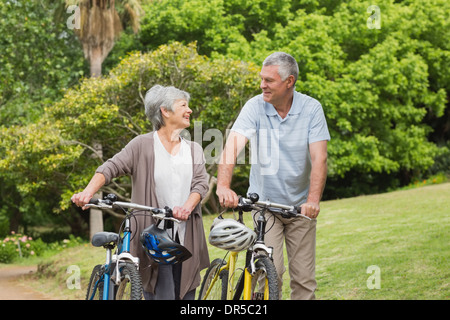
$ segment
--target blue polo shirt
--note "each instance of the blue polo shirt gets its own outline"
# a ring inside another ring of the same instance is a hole
[[[272,105],[264,101],[262,94],[254,97],[245,104],[231,130],[243,135],[250,140],[250,157],[251,167],[248,192],[255,192],[259,194],[260,199],[290,205],[299,205],[305,202],[308,196],[311,161],[309,151],[309,144],[317,141],[330,140],[330,136],[322,107],[318,101],[302,93],[294,92],[292,107],[287,115],[283,120]]]

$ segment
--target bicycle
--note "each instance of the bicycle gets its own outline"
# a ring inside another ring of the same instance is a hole
[[[91,274],[86,295],[86,300],[141,300],[143,295],[142,284],[141,277],[139,273],[139,258],[133,256],[130,252],[131,233],[130,226],[130,219],[139,212],[149,212],[154,218],[159,220],[181,222],[172,217],[172,212],[170,208],[155,208],[141,205],[129,202],[123,202],[117,201],[117,196],[113,194],[108,194],[104,200],[98,199],[93,199],[85,206],[103,209],[120,209],[125,213],[125,217],[119,230],[119,233],[107,232],[99,232],[93,235],[91,242],[95,247],[104,247],[106,250],[106,259],[104,264],[95,266]],[[121,228],[123,232],[123,237],[120,236]],[[112,254],[115,247],[115,253]]]
[[[245,236],[249,238],[250,245],[244,250],[242,246],[236,250],[228,251],[229,255],[227,260],[219,258],[212,261],[203,278],[198,298],[200,300],[238,300],[242,298],[244,300],[279,300],[279,295],[278,284],[276,271],[272,256],[273,248],[266,246],[264,240],[265,231],[267,222],[266,215],[267,212],[280,215],[285,218],[300,217],[311,220],[309,217],[301,214],[300,207],[291,206],[265,201],[259,201],[259,195],[255,193],[250,193],[247,198],[240,197],[237,209],[239,210],[239,217],[237,221],[241,226],[240,232],[248,232]],[[259,214],[255,223],[254,236],[243,228],[251,230],[244,225],[243,218],[243,212],[249,212],[256,211],[254,218]],[[246,256],[244,269],[235,286],[234,281],[236,269],[236,263],[239,252],[246,250]],[[214,245],[222,249],[226,247],[219,239]],[[233,228],[232,222],[224,228]],[[232,238],[233,232],[230,232],[228,239]],[[237,231],[235,233],[236,237],[241,237]],[[212,225],[211,234],[216,226]],[[210,234],[210,244],[212,239]],[[233,243],[230,239],[228,243]],[[221,213],[218,218],[220,221]]]

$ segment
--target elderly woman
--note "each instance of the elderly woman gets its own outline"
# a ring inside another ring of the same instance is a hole
[[[188,105],[190,97],[188,93],[173,87],[165,87],[156,85],[147,92],[145,99],[145,112],[155,131],[135,137],[120,152],[100,166],[84,191],[72,196],[72,201],[82,208],[104,184],[108,184],[112,178],[124,175],[132,175],[132,202],[154,207],[172,207],[174,217],[184,221],[174,228],[176,239],[192,253],[192,257],[180,264],[172,265],[159,265],[145,254],[138,236],[144,228],[154,223],[150,216],[137,216],[132,221],[131,227],[136,236],[132,236],[131,253],[140,258],[140,269],[145,299],[195,299],[195,289],[200,283],[200,271],[209,265],[209,259],[203,226],[201,210],[201,200],[208,190],[208,184],[203,151],[200,145],[180,137],[179,133],[190,125],[190,116],[192,112]]]

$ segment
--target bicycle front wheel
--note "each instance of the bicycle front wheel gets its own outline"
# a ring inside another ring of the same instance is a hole
[[[87,300],[102,300],[103,298],[103,284],[104,286],[103,279],[103,270],[102,265],[96,265],[93,269],[90,278],[87,290],[86,299]]]
[[[275,267],[271,259],[265,256],[258,258],[255,263],[255,274],[251,276],[251,290],[249,300],[279,300],[279,292],[278,288],[277,275]]]
[[[203,278],[198,299],[201,300],[226,300],[227,294],[228,274],[229,274],[228,270],[222,270],[220,273],[220,268],[226,265],[226,261],[219,258],[212,261]]]
[[[141,277],[138,271],[133,263],[124,263],[120,268],[121,279],[116,289],[115,300],[142,300],[142,282]]]

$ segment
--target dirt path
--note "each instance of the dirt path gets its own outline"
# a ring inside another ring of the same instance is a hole
[[[35,273],[38,267],[34,266],[8,266],[0,268],[0,300],[53,300],[52,298],[42,293],[35,291],[31,288],[27,288],[24,284],[20,283],[20,278],[31,273]]]

